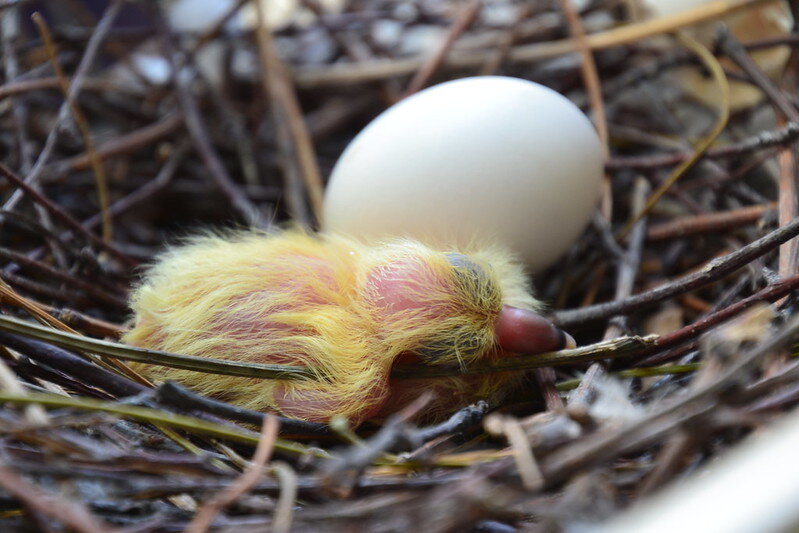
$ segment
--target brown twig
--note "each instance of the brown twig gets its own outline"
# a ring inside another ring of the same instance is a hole
[[[799,289],[799,275],[780,280],[750,296],[740,300],[699,320],[682,328],[660,337],[654,347],[644,349],[635,357],[640,358],[654,352],[661,352],[665,349],[679,345],[689,340],[694,339],[711,328],[740,314],[744,311],[761,302],[773,302]],[[652,366],[664,363],[674,358],[674,353],[660,353],[637,362],[636,366]]]
[[[261,76],[263,88],[271,99],[271,110],[278,138],[289,164],[295,164],[305,186],[317,224],[322,222],[323,185],[312,140],[308,132],[290,75],[275,51],[270,33],[264,24],[264,13],[262,4],[256,0],[255,4],[258,15],[258,25],[256,32],[261,63]],[[296,214],[303,212],[295,205]]]
[[[584,85],[593,115],[592,119],[602,145],[604,159],[607,160],[610,154],[607,118],[603,97],[601,83],[592,51],[586,40],[586,34],[578,13],[571,4],[571,0],[558,0],[567,20],[570,35],[574,41],[581,58],[581,73]],[[613,208],[612,188],[609,175],[605,174],[603,178],[603,194],[601,202],[601,211],[607,220],[611,220]]]
[[[61,80],[57,77],[47,77],[27,80],[13,81],[0,86],[0,100],[14,96],[41,90],[60,90],[61,86]],[[87,78],[83,82],[82,87],[82,91],[91,92],[96,92],[101,94],[114,92],[136,96],[143,96],[142,91],[134,87],[113,82],[108,80]],[[74,80],[67,80],[71,86]]]
[[[279,424],[277,418],[267,415],[262,426],[260,439],[253,458],[242,475],[233,483],[204,505],[199,510],[185,531],[189,533],[204,533],[211,527],[215,516],[223,509],[233,503],[256,484],[263,475],[264,469],[272,454],[274,442],[277,437]]]
[[[34,13],[33,19],[44,41],[46,50],[58,80],[60,88],[68,105],[73,118],[78,127],[86,149],[95,178],[100,211],[103,220],[102,227],[102,237],[107,242],[111,242],[113,234],[112,223],[108,210],[108,188],[104,168],[96,153],[93,138],[86,119],[76,99],[78,95],[70,89],[70,83],[65,74],[58,58],[58,53],[46,21],[39,13]],[[110,4],[97,26],[94,36],[87,46],[98,46],[111,27],[116,17],[121,10],[124,3],[118,0]]]
[[[130,153],[152,144],[175,132],[185,123],[183,114],[179,112],[172,112],[159,121],[115,138],[97,146],[95,152],[102,161],[117,156]],[[71,170],[82,170],[91,166],[89,154],[81,154],[50,164],[48,169],[52,168],[54,174],[62,174]]]
[[[738,209],[676,218],[666,222],[651,226],[646,235],[648,241],[653,242],[696,235],[696,234],[713,233],[756,222],[766,215],[776,210],[776,205],[772,204],[749,206]]]
[[[82,291],[90,295],[107,304],[120,309],[127,309],[127,304],[123,296],[111,294],[96,285],[80,279],[73,275],[59,270],[41,262],[31,259],[25,255],[0,246],[0,260],[13,262],[20,266],[40,273],[48,276],[53,280],[58,280],[66,284]]]
[[[118,250],[114,245],[106,242],[85,228],[71,216],[25,182],[6,166],[0,163],[0,174],[17,186],[35,202],[43,207],[69,227],[84,236],[93,243],[99,247],[107,251],[125,265],[132,267],[137,265],[138,263],[127,255]]]
[[[101,523],[88,511],[82,503],[75,501],[68,501],[57,495],[45,492],[14,472],[4,464],[0,464],[0,484],[4,490],[18,499],[32,512],[38,513],[48,517],[53,517],[74,531],[82,533],[103,533],[113,531]]]
[[[678,399],[660,407],[642,420],[628,424],[620,430],[600,432],[559,449],[540,463],[547,486],[552,487],[562,482],[578,470],[600,464],[623,453],[628,453],[654,441],[678,427],[708,415],[717,409],[720,396],[735,386],[744,372],[758,363],[765,357],[792,341],[799,331],[799,315],[778,332],[722,370],[716,379]]]
[[[559,311],[553,314],[554,321],[563,327],[568,327],[621,314],[627,314],[656,304],[671,297],[686,293],[715,282],[727,275],[747,265],[750,261],[767,253],[787,241],[799,235],[799,218],[790,223],[747,245],[721,258],[713,260],[700,270],[647,292],[618,301],[598,304],[580,309]]]
[[[233,180],[227,171],[211,141],[205,122],[202,117],[191,84],[191,80],[186,76],[179,74],[176,78],[176,88],[181,106],[186,127],[197,151],[204,162],[209,173],[218,187],[227,197],[234,208],[243,218],[247,223],[256,227],[262,227],[265,221],[259,209],[254,205]],[[187,73],[192,72],[183,62],[173,47],[171,55],[173,68],[175,72]]]
[[[31,185],[36,186],[54,149],[63,125],[69,115],[71,102],[76,100],[82,88],[83,82],[93,62],[101,44],[111,27],[111,23],[121,7],[121,2],[117,2],[113,8],[106,11],[103,24],[96,26],[87,45],[80,63],[75,71],[64,102],[60,107],[55,124],[48,135],[44,145],[32,169],[26,177],[26,183]],[[22,197],[21,192],[15,192],[4,205],[3,209],[12,209]]]
[[[444,39],[425,62],[421,66],[409,83],[402,98],[412,95],[425,87],[433,76],[443,63],[447,55],[458,38],[476,19],[482,6],[482,0],[473,0],[461,8],[460,12],[451,25]]]
[[[799,122],[790,122],[775,131],[763,131],[748,139],[721,147],[709,149],[705,154],[705,158],[716,158],[737,157],[753,151],[790,144],[799,138]],[[611,171],[621,169],[628,169],[643,170],[676,165],[690,158],[693,152],[676,152],[672,154],[645,156],[613,157],[606,164],[606,168]]]
[[[741,44],[728,32],[720,44],[727,54],[754,82],[766,95],[776,109],[780,111],[785,119],[795,123],[799,121],[799,111],[796,106],[776,85],[763,70],[748,54]],[[782,226],[796,217],[799,210],[799,202],[796,183],[799,171],[796,148],[788,146],[782,149],[778,155],[780,175],[779,184],[779,221]],[[782,276],[789,276],[797,271],[797,247],[795,242],[789,242],[780,247],[779,272]]]

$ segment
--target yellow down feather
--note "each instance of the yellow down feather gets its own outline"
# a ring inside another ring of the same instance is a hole
[[[458,364],[492,356],[495,343],[493,323],[503,304],[534,310],[537,305],[521,267],[502,249],[434,250],[413,240],[394,240],[372,247],[339,235],[310,235],[296,230],[270,235],[252,232],[197,237],[163,254],[132,294],[131,305],[136,314],[136,325],[122,340],[137,346],[199,356],[260,363],[303,365],[311,369],[318,379],[299,381],[264,380],[207,374],[159,366],[139,366],[154,380],[175,380],[198,392],[259,411],[278,411],[297,418],[324,422],[337,413],[355,422],[402,406],[430,387],[439,394],[434,411],[454,409],[460,403],[496,394],[514,378],[507,374],[425,380],[388,380],[392,365],[402,354],[414,354],[430,364]],[[387,310],[375,288],[374,278],[410,283],[412,296],[426,307],[445,311],[434,317],[416,309],[396,311]],[[428,278],[446,282],[414,285],[414,280],[394,280],[396,266],[409,264],[419,266]],[[291,409],[292,397],[302,408]],[[319,402],[302,403],[310,398]]]

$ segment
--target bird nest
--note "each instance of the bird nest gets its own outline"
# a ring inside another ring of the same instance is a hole
[[[0,182],[2,198],[0,245],[0,528],[4,531],[194,531],[303,530],[554,531],[610,519],[671,482],[705,471],[712,460],[784,415],[799,401],[799,380],[795,362],[797,269],[797,61],[770,77],[754,55],[776,50],[790,55],[799,42],[795,33],[752,39],[707,22],[737,12],[749,17],[762,1],[721,2],[661,18],[649,18],[630,1],[538,2],[375,1],[223,2],[48,1],[0,0],[3,75],[0,87]],[[147,263],[165,246],[204,227],[266,226],[287,221],[309,227],[317,225],[324,181],[347,143],[369,120],[402,97],[441,81],[477,74],[504,74],[549,85],[590,113],[609,151],[602,203],[589,228],[557,266],[536,276],[535,285],[554,322],[577,338],[579,348],[512,358],[503,367],[396,368],[409,376],[516,371],[523,384],[501,402],[479,401],[430,426],[415,421],[433,398],[423,394],[395,415],[352,429],[343,418],[315,425],[242,409],[169,383],[155,386],[131,371],[126,362],[149,360],[201,370],[271,379],[309,378],[304,368],[206,363],[122,345],[119,340],[131,325],[127,296]],[[712,37],[702,39],[695,28],[702,24]]]

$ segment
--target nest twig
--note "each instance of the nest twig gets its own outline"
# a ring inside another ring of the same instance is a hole
[[[729,33],[689,54],[672,41],[650,39],[765,3],[759,0],[719,1],[667,19],[638,20],[627,2],[590,2],[581,14],[572,11],[570,2],[492,3],[352,1],[340,10],[309,0],[278,28],[269,11],[254,26],[234,28],[253,0],[233,1],[198,31],[189,30],[145,2],[68,2],[0,0],[0,196],[0,366],[0,530],[104,531],[123,526],[142,531],[253,529],[297,530],[550,530],[615,516],[642,496],[658,492],[669,479],[687,477],[754,430],[799,404],[797,340],[796,151],[799,123],[796,95],[797,62],[791,60],[779,80],[765,74],[750,54],[780,46],[796,51],[797,33],[742,43]],[[443,423],[418,428],[410,416],[425,407],[426,396],[382,425],[366,424],[355,432],[340,421],[328,426],[281,419],[278,438],[269,417],[165,384],[155,388],[124,366],[124,361],[159,358],[163,364],[262,378],[315,379],[306,368],[232,363],[129,348],[115,342],[127,328],[125,298],[139,271],[167,243],[199,226],[260,225],[291,220],[310,227],[320,220],[322,183],[349,140],[373,117],[400,98],[440,81],[481,72],[517,76],[550,85],[607,124],[607,186],[601,215],[561,262],[535,279],[539,293],[552,304],[552,318],[578,338],[581,348],[463,368],[397,367],[393,379],[513,370],[526,375],[519,392],[503,402],[466,406]],[[677,81],[681,69],[701,70],[704,65],[733,83],[742,81],[762,91],[762,102],[726,117],[693,101]],[[40,31],[26,20],[40,8]],[[421,34],[437,36],[436,44],[424,46]]]

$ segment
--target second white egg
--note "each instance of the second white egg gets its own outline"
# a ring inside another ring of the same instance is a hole
[[[354,139],[335,166],[326,190],[324,228],[372,241],[391,236],[409,236],[439,247],[497,242],[515,251],[533,271],[546,267],[564,253],[580,235],[595,209],[603,173],[602,146],[588,118],[565,97],[539,84],[515,78],[488,76],[462,79],[437,85],[406,99],[381,114]]]

